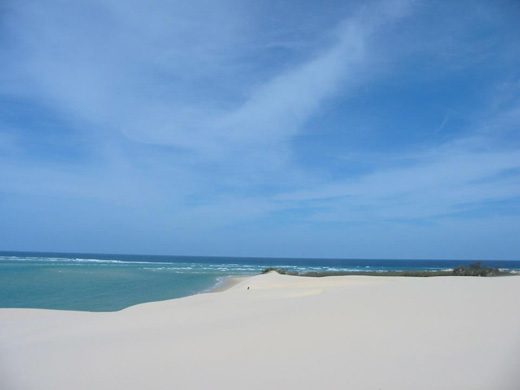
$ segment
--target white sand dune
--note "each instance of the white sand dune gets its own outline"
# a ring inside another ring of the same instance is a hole
[[[411,278],[352,276],[319,278],[290,277],[272,273],[246,279],[224,292],[205,294],[174,300],[139,305],[114,313],[96,313],[19,309],[0,309],[0,386],[1,390],[155,389],[416,389],[454,389],[519,390],[520,383],[520,277],[484,278],[459,277]]]

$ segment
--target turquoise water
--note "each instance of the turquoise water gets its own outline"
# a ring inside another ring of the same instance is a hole
[[[260,272],[256,267],[236,269],[217,265],[205,266],[189,263],[139,262],[131,261],[69,258],[68,259],[23,257],[11,258],[2,257],[0,261],[0,307],[20,307],[93,311],[115,311],[140,303],[177,298],[203,292],[215,287],[227,276],[256,274]]]
[[[264,268],[274,266],[288,268],[301,271],[310,270],[347,270],[354,271],[373,270],[382,271],[406,269],[423,270],[448,269],[471,261],[407,260],[309,259],[235,258],[128,255],[37,253],[0,252],[0,308],[37,308],[91,311],[117,311],[136,304],[182,297],[208,291],[214,288],[228,276],[245,276],[259,274]],[[484,264],[502,268],[520,270],[520,261],[502,261],[498,262],[485,262]]]

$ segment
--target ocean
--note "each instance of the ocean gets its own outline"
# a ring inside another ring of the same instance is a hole
[[[141,303],[178,298],[211,291],[223,283],[226,277],[258,275],[267,267],[280,267],[297,271],[354,271],[435,270],[450,269],[460,265],[467,265],[474,260],[430,260],[336,259],[217,257],[162,256],[142,255],[57,253],[0,252],[0,308],[37,308],[102,312],[119,310]],[[482,265],[520,271],[520,261],[484,261]]]

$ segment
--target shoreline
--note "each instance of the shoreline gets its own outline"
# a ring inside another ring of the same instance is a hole
[[[429,276],[435,276],[432,272],[447,273],[459,266],[469,266],[472,262],[463,260],[418,260],[338,259],[290,259],[260,258],[254,260],[247,258],[227,258],[217,259],[198,257],[193,258],[176,256],[157,258],[152,256],[104,255],[73,255],[45,253],[21,254],[12,253],[9,257],[4,251],[4,256],[0,256],[0,285],[4,286],[0,301],[0,307],[40,308],[97,312],[117,311],[142,303],[180,298],[186,296],[224,290],[226,285],[224,277],[260,274],[264,270],[271,267],[280,268],[296,274],[317,272],[318,276],[349,274],[355,275],[402,276],[404,273],[393,270],[405,270],[409,273],[425,273]],[[483,262],[482,267],[499,267],[500,271],[520,270],[520,261]]]
[[[28,307],[0,307],[0,310],[38,310],[68,312],[91,313],[114,313],[123,311],[138,306],[150,304],[180,300],[195,296],[207,294],[221,293],[231,289],[246,280],[251,279],[268,274],[272,274],[309,279],[325,279],[339,277],[385,278],[425,279],[430,278],[456,277],[460,278],[475,277],[479,276],[465,275],[455,275],[452,273],[453,269],[417,271],[404,270],[392,271],[382,270],[384,271],[312,271],[300,273],[287,270],[283,268],[267,268],[262,273],[253,275],[234,276],[218,277],[216,283],[212,286],[193,294],[179,297],[136,303],[120,309],[108,311],[99,311],[67,309]],[[515,270],[503,270],[502,274],[485,276],[484,278],[489,279],[499,278],[507,276],[520,276],[520,272]]]
[[[224,277],[218,278],[217,284],[211,288],[198,294],[209,293],[216,293],[223,292],[230,289],[234,286],[249,278],[256,276],[255,274],[250,276],[234,276]],[[181,298],[175,298],[178,299],[183,299]]]
[[[265,269],[262,273],[253,275],[217,277],[217,282],[213,286],[186,296],[137,303],[117,310],[105,311],[99,311],[68,309],[45,308],[31,307],[0,307],[0,311],[5,310],[37,310],[67,312],[92,313],[117,313],[138,306],[180,300],[195,296],[207,294],[220,293],[233,289],[237,285],[248,279],[253,279],[260,276],[268,274],[273,274],[306,279],[326,279],[338,277],[354,277],[382,279],[387,278],[399,278],[414,279],[443,278],[449,277],[452,278],[473,278],[478,276],[470,276],[452,275],[451,270],[431,271],[407,271],[405,270],[393,271],[322,271],[301,273],[289,272],[282,268]],[[488,276],[483,278],[490,279],[499,278],[509,276],[518,276],[520,279],[520,271],[508,270],[505,274]]]

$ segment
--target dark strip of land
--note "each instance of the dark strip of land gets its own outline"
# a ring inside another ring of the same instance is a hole
[[[448,270],[405,270],[383,271],[307,271],[301,272],[280,268],[268,268],[264,269],[263,273],[275,271],[280,274],[296,276],[319,277],[353,275],[374,276],[392,276],[415,277],[455,276],[477,276],[481,277],[498,276],[502,276],[513,275],[512,271],[489,267],[482,267],[481,262],[474,262],[467,267],[461,266]]]

